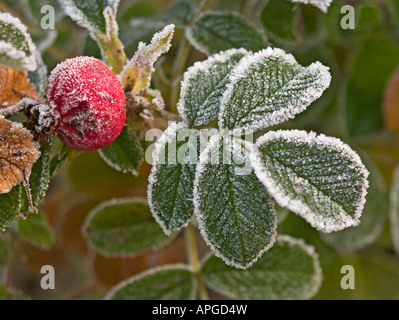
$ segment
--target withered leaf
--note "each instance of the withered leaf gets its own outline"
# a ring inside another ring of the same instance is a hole
[[[0,118],[0,194],[9,193],[13,187],[24,181],[24,182],[28,181],[33,163],[36,162],[39,157],[39,152],[34,142],[31,134],[18,123],[11,122],[1,117]]]
[[[389,131],[399,136],[399,69],[394,73],[386,88],[383,105],[385,128]]]
[[[34,89],[36,88],[30,83],[26,72],[21,71],[3,66],[0,66],[0,113],[1,115],[1,110],[6,108],[17,103],[24,98],[29,98],[35,100],[37,100],[41,98],[39,93]]]

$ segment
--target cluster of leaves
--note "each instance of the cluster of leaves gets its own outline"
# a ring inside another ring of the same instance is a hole
[[[64,13],[90,32],[83,53],[101,58],[118,75],[127,95],[128,122],[122,133],[112,144],[97,153],[116,171],[137,175],[143,166],[143,129],[157,117],[175,120],[154,144],[153,165],[149,178],[148,198],[124,198],[103,202],[91,211],[83,226],[83,233],[91,249],[107,257],[134,257],[167,245],[177,237],[179,230],[196,222],[205,241],[213,252],[203,259],[200,267],[178,264],[148,270],[117,285],[107,294],[106,299],[194,299],[203,279],[206,286],[226,297],[253,299],[311,299],[320,288],[322,280],[321,269],[330,270],[335,250],[343,253],[361,249],[377,240],[383,230],[387,208],[387,178],[391,177],[392,166],[384,166],[376,158],[377,135],[385,129],[397,135],[399,126],[397,121],[398,103],[397,76],[393,77],[384,94],[387,83],[399,63],[394,24],[399,7],[395,0],[377,4],[367,1],[356,4],[356,30],[340,29],[340,9],[344,2],[278,0],[258,1],[229,1],[228,12],[223,1],[214,1],[212,10],[203,10],[203,3],[187,0],[178,1],[158,14],[147,1],[123,6],[117,19],[119,0],[90,1],[68,0],[53,3],[59,20]],[[20,175],[11,191],[0,196],[0,228],[8,228],[19,216],[28,218],[13,225],[20,238],[46,249],[54,244],[54,234],[43,215],[27,215],[44,199],[50,180],[78,153],[65,147],[54,137],[51,146],[43,146],[35,157],[17,168]],[[37,41],[35,48],[25,28],[8,16],[1,23],[11,23],[0,36],[0,63],[8,66],[4,72],[15,79],[0,104],[5,115],[19,111],[31,100],[39,100],[46,90],[47,68],[42,61],[52,61],[45,49],[50,45]],[[395,249],[399,252],[398,201],[399,177],[397,169],[391,191],[391,231]],[[361,216],[369,183],[367,179],[368,173],[357,154],[338,139],[315,134],[308,129],[343,137],[360,151],[371,173],[368,201]],[[161,55],[169,50],[176,28],[176,41],[181,43],[171,67],[161,59],[154,70],[154,65]],[[191,67],[182,75],[191,46],[205,55]],[[9,243],[0,237],[0,266],[6,264]],[[20,184],[28,176],[32,203]],[[28,1],[34,15],[39,13],[40,1]],[[3,288],[0,297],[10,298],[21,296]],[[295,122],[302,130],[291,130],[291,120],[302,111]],[[243,135],[253,133],[257,141],[249,143]],[[305,219],[316,231],[291,214],[288,210]],[[384,16],[388,5],[393,16],[385,22]],[[180,98],[176,98],[177,85],[182,76]],[[31,89],[26,73],[11,68],[26,71],[36,90]],[[384,155],[398,148],[386,146]],[[9,127],[13,125],[10,120],[0,119]],[[165,110],[165,105],[178,113],[172,114]],[[32,139],[28,131],[19,125],[20,129]],[[49,43],[57,38],[48,33]]]

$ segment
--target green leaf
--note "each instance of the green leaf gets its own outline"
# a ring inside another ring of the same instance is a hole
[[[253,51],[259,51],[267,46],[267,42],[263,34],[259,33],[255,27],[250,22],[239,16],[226,13],[216,13],[208,12],[199,17],[190,27],[186,29],[186,36],[190,42],[196,49],[209,55],[233,48],[242,48]]]
[[[302,217],[314,227],[323,232],[339,231],[348,227],[358,225],[365,201],[368,185],[367,178],[369,174],[358,155],[347,145],[338,139],[296,130],[289,131],[271,131],[257,140],[258,150],[254,150],[251,156],[251,162],[258,177],[267,188],[269,192],[281,206],[289,209]]]
[[[169,127],[157,141],[155,147],[153,154],[153,167],[149,178],[148,195],[148,201],[153,215],[164,231],[168,236],[173,231],[177,231],[188,224],[194,213],[194,208],[192,200],[193,196],[193,184],[197,162],[199,157],[199,148],[201,144],[200,138],[198,130],[191,130],[183,123],[178,124],[172,123]]]
[[[46,95],[47,84],[48,74],[48,70],[46,65],[43,60],[40,52],[36,51],[35,55],[35,59],[37,66],[36,70],[32,72],[28,72],[29,81],[34,85],[37,92],[43,97]]]
[[[7,13],[0,13],[0,64],[25,71],[34,71],[37,67],[35,59],[35,51],[36,49],[29,34],[28,34],[26,26],[22,24],[20,20]]]
[[[188,123],[198,126],[205,124],[218,117],[222,97],[227,85],[229,81],[229,74],[245,55],[250,53],[244,49],[231,49],[209,57],[206,61],[197,62],[187,70],[182,81],[180,99],[177,108],[181,117]]]
[[[247,270],[238,270],[228,266],[214,256],[207,257],[202,265],[202,271],[206,284],[216,292],[234,299],[271,300],[294,299],[310,299],[316,294],[320,287],[322,280],[321,270],[318,257],[313,247],[305,244],[302,240],[289,237],[290,236],[279,236],[274,246],[259,259],[252,267]]]
[[[20,237],[25,241],[33,245],[48,251],[54,244],[55,240],[55,236],[54,232],[42,213],[38,214],[30,214],[24,219],[19,219],[17,225],[17,232]]]
[[[37,207],[44,198],[49,187],[50,179],[50,146],[48,145],[40,148],[40,156],[38,160],[33,164],[31,175],[29,179],[30,192],[32,197],[32,203],[34,207]],[[27,197],[25,192],[22,192],[22,198],[21,213],[25,214],[29,212],[29,205]]]
[[[362,249],[367,246],[375,242],[382,233],[385,223],[388,211],[387,201],[388,197],[387,192],[383,178],[381,174],[375,166],[371,166],[371,163],[367,162],[368,166],[370,169],[370,186],[368,191],[367,200],[361,218],[360,225],[355,228],[351,228],[329,234],[321,234],[322,239],[341,253],[347,253]]]
[[[0,271],[2,267],[6,266],[7,262],[8,262],[9,252],[9,244],[7,240],[0,235]]]
[[[392,185],[390,192],[390,208],[389,212],[390,224],[390,229],[394,248],[397,255],[399,256],[399,165],[397,165],[394,172]]]
[[[268,33],[271,37],[288,41],[296,41],[299,36],[295,26],[299,17],[298,10],[296,10],[296,5],[291,2],[287,0],[268,0],[264,8],[261,13],[260,17],[263,24]]]
[[[361,45],[360,51],[352,58],[350,66],[350,74],[345,93],[345,116],[347,130],[350,136],[359,137],[376,133],[383,129],[383,118],[381,106],[384,90],[391,76],[399,64],[399,47],[385,35],[373,35],[364,40]]]
[[[133,198],[134,199],[128,199],[112,200],[101,204],[90,212],[84,226],[84,232],[91,246],[97,251],[107,256],[133,256],[150,249],[157,248],[171,241],[162,231],[152,216],[147,203],[145,200]]]
[[[128,127],[124,127],[122,133],[118,136],[114,142],[104,148],[99,150],[99,154],[107,164],[118,171],[125,173],[129,172],[137,177],[138,173],[138,169],[143,159],[143,149],[139,139],[135,133],[131,131]]]
[[[170,265],[165,267],[160,267],[152,269],[131,278],[119,284],[110,291],[105,298],[107,300],[189,300],[194,299],[195,295],[196,285],[193,273],[189,267],[184,265]]]
[[[219,125],[220,129],[255,131],[279,124],[293,117],[304,110],[314,101],[320,97],[329,86],[331,81],[331,76],[328,68],[317,62],[307,67],[300,66],[291,54],[287,54],[281,49],[268,48],[253,55],[244,57],[235,69],[231,72],[229,84],[223,98],[219,118]]]
[[[4,230],[12,224],[13,224],[16,219],[16,215],[19,213],[21,206],[21,198],[22,190],[20,184],[12,189],[9,193],[0,195],[0,230]]]
[[[232,137],[222,137],[217,135],[212,137],[207,147],[201,155],[200,162],[197,169],[194,192],[194,201],[196,217],[202,236],[214,253],[228,264],[243,269],[250,267],[261,255],[274,244],[276,233],[276,216],[273,204],[266,190],[253,173],[247,154],[248,152],[242,145],[246,142]]]
[[[12,288],[7,287],[4,284],[0,283],[0,300],[27,300],[28,298],[23,294]]]
[[[78,24],[82,27],[92,32],[98,31],[105,34],[107,30],[107,23],[104,12],[106,8],[110,8],[113,15],[116,16],[117,11],[119,3],[119,0],[59,0],[59,1],[65,12],[69,16]]]

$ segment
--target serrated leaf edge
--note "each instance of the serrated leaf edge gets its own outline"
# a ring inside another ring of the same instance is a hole
[[[223,136],[222,134],[218,134],[211,137],[207,146],[203,152],[201,153],[199,163],[198,163],[195,177],[194,182],[193,202],[194,204],[194,214],[198,223],[199,229],[202,236],[207,245],[211,248],[212,252],[219,258],[223,260],[227,265],[234,267],[238,269],[247,269],[253,265],[263,254],[273,246],[276,240],[277,234],[277,218],[275,219],[275,223],[271,232],[272,234],[270,239],[270,243],[260,250],[255,258],[251,261],[245,265],[241,265],[235,262],[230,260],[223,255],[213,244],[210,240],[207,234],[203,215],[199,207],[199,197],[198,186],[201,175],[205,169],[204,165],[208,162],[210,153],[209,151],[216,145]]]
[[[308,133],[301,130],[280,130],[276,131],[271,131],[260,137],[256,142],[257,147],[266,142],[277,139],[285,139],[293,137],[306,139],[309,142],[323,146],[327,146],[330,150],[337,151],[355,161],[362,173],[362,179],[363,187],[361,192],[361,196],[356,208],[353,219],[348,213],[344,221],[340,224],[331,227],[323,226],[322,220],[318,216],[299,200],[294,200],[284,194],[280,187],[275,184],[269,173],[265,170],[258,150],[254,148],[250,156],[251,163],[258,178],[266,187],[269,192],[280,206],[287,208],[300,216],[310,223],[312,227],[326,233],[343,230],[343,229],[359,225],[361,216],[366,200],[367,191],[369,183],[367,179],[369,173],[361,160],[359,155],[338,138],[328,137],[323,134],[317,135],[313,132]]]
[[[314,265],[316,277],[315,280],[315,284],[311,290],[305,296],[300,299],[304,300],[309,300],[318,293],[322,284],[323,280],[323,274],[322,269],[320,263],[319,256],[312,245],[307,245],[303,239],[295,238],[288,235],[278,235],[276,241],[276,242],[281,241],[287,242],[291,245],[297,245],[313,258]],[[240,297],[235,295],[231,292],[219,290],[221,289],[218,286],[209,281],[208,282],[205,276],[204,279],[206,286],[215,291],[231,299],[238,299],[249,300],[246,298]],[[201,259],[201,267],[205,264],[207,260],[211,258],[214,254],[210,252]]]
[[[158,160],[158,156],[161,150],[164,146],[172,141],[176,136],[177,131],[184,128],[188,128],[187,124],[180,122],[182,123],[171,122],[168,127],[155,143],[154,148],[152,155],[153,162],[151,171],[148,180],[147,198],[149,207],[152,214],[157,223],[160,225],[165,234],[169,236],[172,232],[180,230],[184,228],[188,225],[192,218],[191,216],[185,224],[180,227],[171,229],[167,228],[164,222],[156,210],[153,204],[153,195],[152,197],[153,189],[153,185],[156,180],[154,177],[156,173]]]
[[[181,91],[180,99],[177,105],[177,109],[179,114],[184,121],[188,124],[192,123],[187,119],[185,111],[185,96],[183,93],[187,92],[188,88],[188,81],[194,77],[200,70],[206,70],[209,72],[210,69],[215,62],[220,63],[224,63],[228,61],[231,57],[231,56],[236,54],[241,53],[245,56],[253,53],[243,48],[238,49],[231,49],[209,56],[209,58],[203,61],[199,61],[195,62],[193,66],[189,67],[183,76],[183,80],[181,82],[181,86],[180,93]],[[228,77],[230,73],[226,76]],[[205,122],[201,124],[206,124]]]

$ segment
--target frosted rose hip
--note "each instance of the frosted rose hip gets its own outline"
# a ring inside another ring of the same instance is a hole
[[[52,108],[57,119],[56,133],[65,144],[73,148],[81,150],[93,150],[102,148],[113,142],[122,131],[126,117],[124,91],[119,81],[112,71],[100,61],[91,57],[78,57],[68,59],[58,65],[51,73],[48,81],[47,92],[47,101]]]

